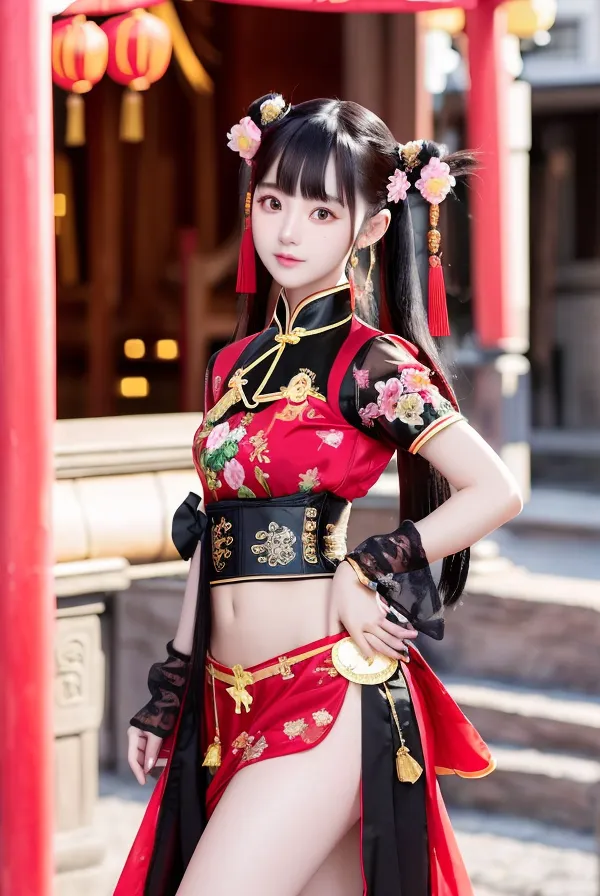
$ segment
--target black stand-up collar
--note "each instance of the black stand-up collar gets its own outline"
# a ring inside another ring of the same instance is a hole
[[[318,292],[303,299],[295,309],[291,312],[284,289],[281,290],[271,324],[277,326],[280,333],[290,334],[297,330],[310,331],[328,326],[335,326],[346,321],[352,313],[350,283],[345,283],[336,287]]]

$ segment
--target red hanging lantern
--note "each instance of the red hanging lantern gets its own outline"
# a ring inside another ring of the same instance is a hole
[[[102,26],[109,43],[108,73],[113,80],[128,87],[123,97],[121,120],[121,138],[128,142],[140,142],[143,138],[143,112],[141,92],[147,89],[164,75],[171,59],[172,41],[169,28],[163,21],[141,9],[136,9],[130,13],[107,20]]]
[[[65,141],[68,146],[84,145],[85,141],[85,110],[81,95],[89,91],[102,77],[106,71],[108,60],[108,40],[101,28],[94,22],[86,20],[85,15],[78,15],[55,22],[52,27],[52,74],[54,83],[70,93],[67,99],[67,120]]]

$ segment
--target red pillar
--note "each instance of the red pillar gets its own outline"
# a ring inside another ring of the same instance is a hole
[[[53,261],[53,214],[50,31],[51,20],[43,0],[28,0],[22,3],[0,3],[0,674],[2,707],[0,733],[0,896],[50,896],[52,880],[52,729],[51,725],[53,598],[51,575],[50,506],[52,479],[52,430],[55,413],[55,303]]]
[[[495,347],[510,334],[510,313],[508,289],[508,162],[507,112],[509,77],[502,60],[502,38],[506,31],[506,15],[504,10],[496,7],[496,0],[481,0],[478,8],[467,13],[467,28],[469,51],[470,89],[468,100],[468,145],[480,154],[480,169],[471,181],[472,239],[474,307],[475,329],[482,347]]]

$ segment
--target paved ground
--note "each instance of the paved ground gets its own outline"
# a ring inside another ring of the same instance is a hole
[[[598,896],[597,864],[593,838],[518,819],[492,817],[478,813],[460,811],[451,814],[466,863],[475,887],[476,896]],[[107,844],[104,896],[110,896],[143,812],[150,790],[109,775],[102,775],[101,794],[96,816],[96,827]]]

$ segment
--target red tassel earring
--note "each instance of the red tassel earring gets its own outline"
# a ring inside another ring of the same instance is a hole
[[[256,277],[256,267],[255,248],[253,240],[251,221],[252,197],[251,187],[246,194],[244,212],[244,229],[240,246],[236,291],[242,294],[251,294],[255,293],[257,288]]]
[[[432,336],[437,337],[450,335],[450,330],[447,307],[447,300],[440,252],[441,238],[440,232],[437,228],[440,212],[438,204],[431,204],[429,215],[430,229],[428,233],[429,265],[428,300],[428,315],[429,329]]]

